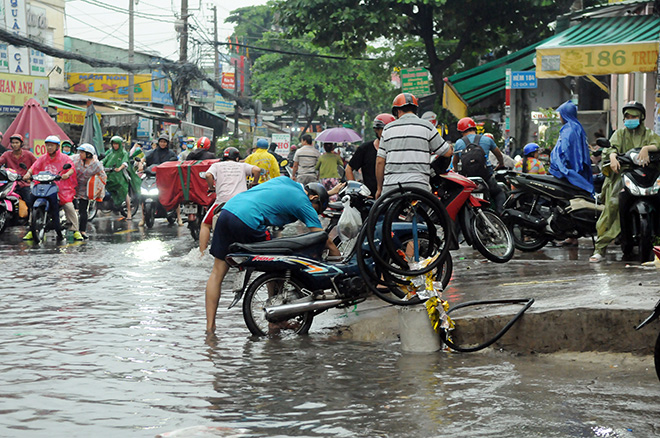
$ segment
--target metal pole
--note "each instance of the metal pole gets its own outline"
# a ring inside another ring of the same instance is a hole
[[[129,0],[129,39],[128,60],[129,64],[133,65],[134,59],[134,0]],[[128,102],[134,102],[134,75],[130,71],[128,79]]]
[[[220,82],[219,61],[219,51],[216,43],[214,46],[214,57],[215,61],[214,68],[214,73],[215,81],[219,83]],[[214,42],[217,43],[218,41],[218,30],[217,11],[217,7],[215,6],[213,7],[214,21]]]
[[[234,126],[234,138],[239,139],[239,115],[238,92],[238,61],[237,58],[234,64],[234,93],[237,99],[235,105]]]
[[[188,0],[182,0],[181,5],[181,18],[183,22],[182,27],[180,41],[180,62],[184,63],[187,62],[187,54],[188,32]]]

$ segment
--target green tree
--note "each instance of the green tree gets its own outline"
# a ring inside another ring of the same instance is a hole
[[[469,67],[483,54],[521,48],[552,34],[547,25],[559,15],[567,12],[574,0],[509,0],[505,2],[488,0],[275,0],[276,9],[279,14],[279,21],[291,36],[310,35],[314,43],[323,46],[332,46],[352,55],[364,54],[368,44],[386,39],[392,43],[407,41],[405,48],[412,54],[419,53],[419,46],[423,47],[424,60],[413,55],[407,64],[405,59],[401,59],[401,67],[424,66],[431,72],[438,101],[442,98],[443,77],[454,67]],[[586,0],[584,4],[603,3],[598,0]]]
[[[229,23],[234,25],[234,31],[231,37],[232,42],[238,39],[240,43],[245,43],[254,46],[256,42],[262,39],[264,33],[275,31],[274,22],[274,10],[271,6],[263,5],[239,8],[230,12],[230,15],[225,19],[225,23]],[[254,61],[265,52],[257,50],[249,50],[249,58]],[[245,54],[244,48],[238,52]]]

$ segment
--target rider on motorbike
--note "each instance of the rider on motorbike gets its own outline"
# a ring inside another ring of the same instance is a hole
[[[215,210],[218,205],[223,204],[237,194],[247,190],[246,177],[252,176],[254,186],[259,178],[261,169],[257,166],[239,162],[240,156],[239,150],[233,147],[227,147],[223,153],[223,161],[212,164],[206,172],[206,178],[209,192],[215,189],[216,197],[214,204],[208,210],[204,218],[200,227],[199,242],[199,250],[203,255],[209,242],[214,215]]]
[[[209,138],[205,137],[200,137],[197,141],[197,148],[193,150],[187,155],[186,160],[193,161],[213,159],[217,158],[214,153],[210,152],[211,142]]]
[[[262,138],[257,141],[255,151],[245,159],[245,163],[257,166],[263,171],[261,176],[258,181],[262,183],[270,179],[280,176],[280,168],[276,159],[267,149],[269,148],[269,144],[267,140]]]
[[[4,165],[14,170],[20,175],[24,176],[29,168],[32,166],[37,159],[30,151],[23,149],[23,137],[19,134],[12,134],[10,137],[10,143],[11,149],[3,153],[0,157],[0,166]],[[16,188],[16,191],[25,202],[29,209],[32,205],[32,197],[29,184],[27,181],[18,181]],[[21,168],[20,164],[25,164],[25,169]]]
[[[492,138],[485,135],[480,137],[479,141],[479,145],[484,151],[486,158],[486,164],[489,174],[486,182],[489,188],[490,195],[494,202],[494,205],[498,213],[501,213],[503,205],[505,201],[505,194],[498,185],[493,172],[493,167],[487,155],[492,151],[498,161],[498,167],[504,167],[504,158],[502,153]],[[474,140],[477,134],[477,127],[475,121],[469,117],[464,117],[457,124],[457,130],[462,133],[462,138],[457,141],[454,147],[453,168],[457,169],[460,158],[463,150],[467,148],[468,144]],[[466,175],[470,177],[475,175]]]
[[[107,176],[107,189],[110,193],[115,206],[120,206],[125,200],[127,213],[126,219],[131,221],[131,202],[129,194],[129,185],[131,183],[134,193],[140,193],[140,187],[141,181],[135,172],[133,166],[129,166],[129,157],[128,153],[123,147],[123,139],[118,136],[113,136],[110,141],[111,148],[107,155],[102,160],[103,166],[108,169]]]
[[[515,164],[515,171],[521,173],[527,173],[532,174],[545,175],[546,171],[542,162],[538,160],[539,150],[540,148],[538,144],[534,143],[528,143],[523,150],[524,157]]]
[[[58,196],[60,206],[64,211],[67,219],[71,224],[71,228],[74,240],[83,240],[83,237],[79,231],[78,226],[78,218],[72,201],[74,197],[77,184],[77,180],[76,171],[71,159],[60,151],[60,139],[55,135],[50,135],[45,140],[45,144],[47,153],[38,158],[22,179],[30,181],[33,175],[46,171],[56,174],[61,174],[61,179],[55,182],[59,189]],[[63,238],[59,220],[55,220],[55,225],[59,240]],[[32,240],[33,236],[31,230],[22,238],[25,240]],[[69,164],[72,166],[67,172],[61,173],[65,164]],[[58,219],[58,214],[54,216]]]
[[[329,201],[329,194],[337,193],[344,187],[341,183],[330,193],[319,183],[310,183],[305,186],[285,177],[278,177],[261,184],[255,188],[236,195],[226,203],[218,218],[214,232],[210,252],[215,258],[214,265],[206,286],[206,333],[213,333],[216,327],[215,320],[223,280],[229,268],[225,260],[229,246],[233,243],[251,243],[270,239],[270,234],[267,230],[266,226],[282,226],[300,219],[311,231],[323,231],[318,215],[324,211]],[[326,245],[332,255],[337,256],[341,253],[329,238]]]
[[[605,208],[598,220],[596,225],[597,235],[594,254],[590,257],[589,262],[596,263],[602,261],[608,244],[616,238],[621,231],[619,211],[619,194],[623,186],[617,154],[623,154],[632,149],[641,148],[639,156],[640,163],[644,166],[649,165],[649,152],[660,150],[660,136],[650,129],[645,127],[643,123],[646,117],[646,110],[642,104],[635,101],[630,101],[622,109],[624,117],[624,126],[616,130],[610,138],[611,147],[603,149],[603,173],[606,177],[602,190],[602,197]]]
[[[84,239],[89,239],[86,233],[88,217],[88,208],[90,200],[103,199],[107,177],[102,164],[96,157],[96,150],[92,144],[84,143],[77,148],[78,154],[73,155],[73,162],[76,170],[78,181],[75,198],[78,199],[79,222],[79,226],[81,234]]]
[[[158,140],[157,147],[147,154],[142,161],[148,167],[154,165],[158,165],[168,161],[176,161],[178,160],[177,156],[169,147],[170,142],[169,137],[165,135],[161,135]],[[180,227],[183,223],[180,212],[180,205],[177,205],[176,209],[177,219],[177,223]],[[143,202],[141,206],[142,214],[142,218],[138,225],[143,226],[145,225],[144,204]],[[188,159],[192,159],[189,154]]]

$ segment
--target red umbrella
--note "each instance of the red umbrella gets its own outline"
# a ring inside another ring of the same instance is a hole
[[[27,101],[10,126],[6,130],[1,144],[9,149],[10,136],[16,133],[21,134],[25,140],[24,147],[29,149],[37,155],[41,155],[46,152],[39,150],[35,151],[35,144],[43,146],[43,140],[50,135],[56,135],[62,140],[71,140],[41,106],[37,100],[32,98]]]

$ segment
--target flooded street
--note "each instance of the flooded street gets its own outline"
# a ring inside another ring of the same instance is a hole
[[[212,262],[209,256],[201,261],[186,227],[171,227],[159,220],[151,231],[108,218],[95,219],[89,242],[56,244],[53,239],[38,247],[22,242],[23,228],[14,226],[0,236],[0,255],[3,259],[0,317],[0,437],[146,437],[193,426],[218,426],[226,428],[203,436],[280,437],[412,437],[416,436],[541,437],[660,437],[660,385],[652,370],[652,358],[623,355],[586,355],[516,356],[494,350],[472,354],[405,355],[398,343],[341,341],[334,339],[331,331],[314,323],[309,336],[278,339],[250,339],[239,308],[226,310],[231,298],[225,290],[219,308],[217,338],[204,336],[204,289]],[[468,284],[464,278],[454,287],[457,294]],[[457,260],[457,272],[465,272],[465,265]],[[506,265],[496,268],[506,274]]]

